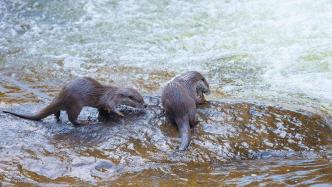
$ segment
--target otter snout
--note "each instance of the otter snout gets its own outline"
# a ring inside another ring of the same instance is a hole
[[[201,92],[208,95],[209,93],[210,95],[210,91],[209,86],[207,82],[202,80],[199,80],[197,83],[196,90],[197,92]]]
[[[146,108],[147,106],[145,103],[141,104],[143,103],[139,103],[134,107],[137,108]]]
[[[136,100],[132,100],[130,101],[134,104],[133,105],[132,107],[139,108],[146,108],[146,105],[143,99],[138,101]]]
[[[203,90],[203,92],[205,95],[209,95],[211,92],[209,88],[205,90]]]
[[[146,105],[144,101],[138,101],[128,98],[124,99],[122,99],[124,100],[120,103],[131,107],[138,108],[146,108]]]
[[[125,105],[136,108],[145,108],[145,104],[144,100],[142,96],[136,89],[130,88],[123,88],[118,91],[119,96],[118,97],[119,102],[117,103],[120,104]]]

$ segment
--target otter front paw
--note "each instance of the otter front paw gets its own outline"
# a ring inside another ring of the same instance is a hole
[[[196,104],[204,104],[206,101],[207,100],[203,97],[196,97]]]

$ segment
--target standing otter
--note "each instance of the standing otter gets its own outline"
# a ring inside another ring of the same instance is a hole
[[[69,121],[75,125],[81,125],[77,120],[78,116],[80,113],[83,107],[87,106],[97,108],[99,112],[99,117],[108,118],[110,112],[113,112],[121,116],[125,116],[115,108],[119,105],[126,105],[138,108],[145,106],[143,97],[138,93],[138,91],[132,88],[121,88],[113,86],[106,86],[102,85],[94,79],[87,77],[81,77],[73,80],[64,86],[57,97],[46,107],[36,114],[34,115],[27,115],[19,114],[7,111],[2,112],[7,113],[26,119],[35,120],[40,120],[50,115],[54,114],[57,120],[60,121],[60,110],[64,110],[67,112]]]
[[[207,94],[210,92],[209,85],[206,80],[199,72],[193,71],[188,71],[176,77],[170,82],[167,84],[163,90],[161,100],[162,98],[162,104],[165,110],[167,118],[169,119],[171,123],[176,124],[180,132],[181,140],[181,144],[179,148],[181,151],[186,149],[190,143],[190,126],[194,126],[196,122],[196,104],[202,104],[205,102],[204,93]]]

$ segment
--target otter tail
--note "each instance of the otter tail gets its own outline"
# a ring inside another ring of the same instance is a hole
[[[191,139],[190,128],[188,119],[184,120],[176,120],[176,122],[178,126],[179,132],[180,130],[181,144],[179,148],[180,151],[183,151],[187,149],[190,143]]]
[[[37,114],[33,115],[20,114],[8,111],[3,111],[3,113],[7,113],[21,118],[26,119],[38,121],[46,117],[59,111],[61,106],[60,103],[56,102],[53,102],[39,112]]]

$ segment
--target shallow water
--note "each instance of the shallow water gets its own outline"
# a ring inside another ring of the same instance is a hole
[[[325,119],[318,115],[307,111],[293,111],[285,108],[259,104],[252,104],[245,102],[211,102],[199,108],[198,117],[199,124],[193,131],[193,140],[188,150],[184,152],[178,152],[179,139],[176,127],[166,122],[159,103],[159,98],[153,97],[144,97],[149,105],[146,112],[135,112],[128,113],[126,118],[120,118],[114,117],[112,121],[98,123],[96,110],[89,108],[85,109],[81,116],[81,120],[89,120],[89,125],[75,128],[67,122],[66,115],[62,112],[62,122],[57,123],[53,117],[49,117],[41,122],[33,122],[26,120],[21,120],[1,114],[4,120],[0,123],[2,127],[1,138],[1,178],[4,183],[32,183],[71,184],[75,183],[104,184],[114,183],[119,184],[161,185],[182,184],[193,185],[222,183],[243,185],[260,183],[271,184],[309,184],[330,183],[332,178],[331,151],[331,131]],[[38,110],[42,105],[25,105],[11,108],[22,112]]]
[[[124,1],[94,0],[67,1],[21,0],[11,1],[0,1],[0,110],[5,109],[33,112],[47,104],[65,83],[77,76],[91,76],[105,84],[112,84],[133,86],[141,90],[150,106],[145,114],[128,114],[127,118],[99,124],[96,118],[96,110],[86,109],[80,118],[91,120],[91,125],[75,128],[68,123],[63,112],[63,122],[57,124],[52,116],[40,122],[33,122],[2,114],[0,125],[0,181],[5,184],[36,183],[51,184],[111,184],[165,185],[184,184],[188,185],[217,184],[255,185],[259,183],[272,185],[301,184],[332,184],[331,148],[332,78],[332,4],[327,0],[264,1],[260,0],[240,1]],[[210,83],[212,94],[206,98],[212,102],[199,108],[199,121],[189,150],[183,154],[176,151],[179,141],[176,128],[166,123],[158,104],[160,92],[160,88],[174,76],[186,70],[197,70],[203,73]]]

